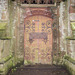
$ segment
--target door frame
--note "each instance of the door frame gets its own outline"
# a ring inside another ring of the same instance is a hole
[[[52,16],[52,13],[54,13],[48,10],[50,8],[40,8],[42,9],[39,8],[28,8],[25,10],[31,10],[25,14],[25,16],[24,20],[29,17],[37,15],[39,15],[45,16],[51,18],[53,20],[52,29],[52,56],[51,54],[52,58],[52,63],[53,65],[53,60],[54,52],[53,48],[54,44],[54,40],[53,42],[54,38],[53,39],[54,35],[53,32],[54,34],[53,29],[54,31],[53,26],[55,23],[55,22]],[[37,11],[37,9],[40,9],[38,11],[42,11],[40,10],[45,11],[44,13],[40,13],[40,14],[37,12],[35,15],[35,11]],[[24,47],[24,60],[25,58],[25,45]],[[25,32],[25,22],[24,24],[24,34]],[[44,14],[47,13],[49,14]],[[25,36],[25,34],[23,35]],[[27,16],[27,14],[28,14],[28,15]],[[24,37],[24,38],[25,38],[26,37]],[[56,46],[56,48],[57,48],[57,47]]]

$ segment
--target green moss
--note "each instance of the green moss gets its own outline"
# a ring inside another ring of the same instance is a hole
[[[64,64],[64,68],[65,66],[68,71],[70,75],[74,75],[72,73],[73,71],[69,66]]]
[[[2,69],[1,71],[0,69],[0,74],[3,73]]]
[[[6,29],[6,27],[7,23],[3,23],[5,22],[1,23],[0,24],[0,30],[2,30]]]
[[[6,36],[6,27],[7,23],[5,22],[0,22],[0,38],[4,36]]]
[[[0,37],[2,37],[6,36],[6,30],[1,30],[0,33]]]
[[[20,66],[23,65],[24,61],[22,59],[20,62],[14,65],[9,66],[9,68],[6,68],[11,70],[11,74],[13,74],[13,72],[17,70],[18,67],[22,67]],[[12,63],[11,62],[11,64],[12,64]]]
[[[13,68],[13,63],[14,62],[10,61],[6,68],[6,70],[9,70],[12,66]]]
[[[66,37],[67,40],[75,40],[75,37]]]
[[[29,65],[33,63],[32,62],[27,60],[25,60],[24,63],[25,65]]]
[[[69,72],[70,75],[75,75],[75,69],[73,67],[75,66],[72,66],[72,64],[70,64],[70,62],[66,61],[64,63],[63,65]],[[65,57],[67,60],[71,59],[68,56],[67,57]],[[74,64],[73,65],[74,65]]]
[[[69,61],[74,64],[75,64],[75,60],[68,56],[66,56],[63,58]]]
[[[4,58],[4,62],[6,62],[12,58],[14,56],[12,55],[7,56],[9,57]]]
[[[10,55],[0,60],[0,63],[4,63],[11,59],[13,56],[14,55]]]
[[[2,66],[4,67],[0,68],[0,74],[2,75],[6,75],[8,71],[12,66],[13,68],[13,58],[12,57],[14,56],[10,55],[5,58],[2,59],[4,60],[0,60],[0,63],[4,65]]]
[[[0,69],[0,75],[6,75],[4,73],[5,69]]]
[[[71,22],[71,26],[72,30],[75,30],[75,22]]]
[[[10,37],[0,37],[1,40],[10,40],[12,38]]]

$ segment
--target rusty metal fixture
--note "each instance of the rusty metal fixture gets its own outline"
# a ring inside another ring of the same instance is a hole
[[[52,4],[56,1],[54,0],[20,0],[21,3],[28,4]]]

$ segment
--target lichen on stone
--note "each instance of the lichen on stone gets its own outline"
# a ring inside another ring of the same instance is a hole
[[[7,23],[1,22],[0,25],[0,30],[2,30],[6,28]]]

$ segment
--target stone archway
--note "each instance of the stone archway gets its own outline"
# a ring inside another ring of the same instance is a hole
[[[47,17],[52,19],[52,26],[51,29],[52,29],[52,38],[53,38],[53,41],[52,41],[52,54],[51,53],[52,61],[51,62],[54,63],[53,61],[56,61],[56,59],[55,58],[58,57],[57,55],[59,54],[57,54],[59,50],[59,36],[58,36],[59,34],[58,33],[59,33],[59,26],[58,26],[59,24],[58,23],[59,21],[58,20],[59,20],[56,12],[56,14],[54,10],[57,10],[55,7],[53,8],[53,7],[49,7],[49,8],[22,8],[23,13],[21,14],[23,17],[20,18],[22,19],[22,24],[20,24],[20,31],[21,31],[21,33],[20,34],[23,33],[23,35],[22,35],[23,37],[20,36],[20,40],[25,39],[23,38],[24,37],[24,32],[22,32],[22,31],[24,31],[25,27],[24,25],[25,25],[25,19],[29,18],[28,18],[33,16],[41,15],[41,16]],[[23,56],[23,53],[24,53],[24,60],[25,60],[25,46],[24,49],[22,49],[22,52],[21,52]],[[20,46],[23,46],[24,43],[19,43],[20,44]],[[41,11],[39,12],[39,11]],[[24,50],[24,52],[23,51]],[[38,14],[39,13],[39,14]],[[30,21],[31,22],[31,21]],[[30,41],[31,42],[31,41]],[[39,63],[40,63],[40,62]]]

